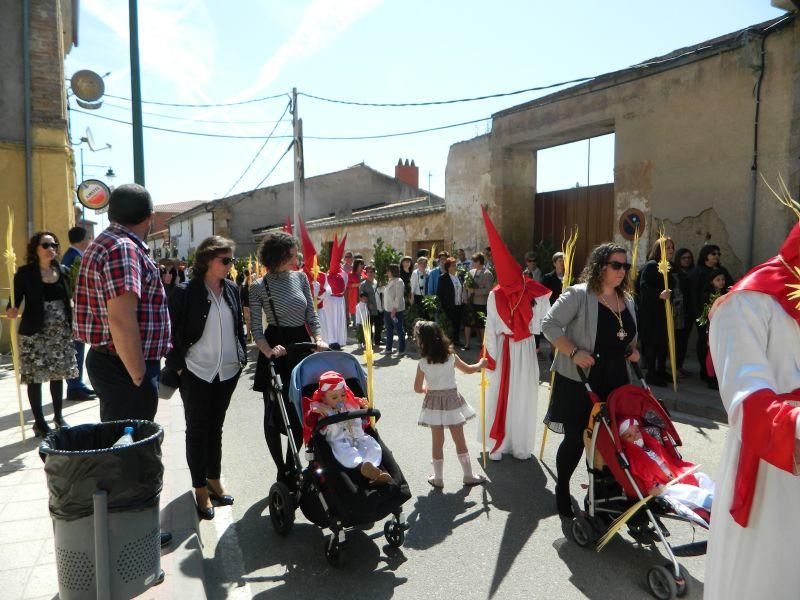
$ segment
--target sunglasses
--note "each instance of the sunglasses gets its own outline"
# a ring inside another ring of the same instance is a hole
[[[217,257],[219,258],[221,263],[226,266],[234,262],[236,258],[232,257]]]
[[[618,271],[621,269],[625,269],[627,272],[631,267],[631,263],[624,263],[617,261],[610,261],[605,264],[613,269],[613,270]]]
[[[45,249],[49,249],[56,250],[60,247],[58,243],[52,243],[47,242],[40,244],[40,246]]]

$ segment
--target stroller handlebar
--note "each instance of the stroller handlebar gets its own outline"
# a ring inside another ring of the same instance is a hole
[[[382,413],[377,409],[358,409],[321,418],[316,424],[311,435],[316,435],[323,427],[345,421],[361,418],[374,417],[376,421],[380,419]]]

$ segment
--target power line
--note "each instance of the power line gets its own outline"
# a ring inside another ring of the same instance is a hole
[[[467,121],[440,126],[410,131],[374,135],[354,136],[311,136],[303,135],[304,139],[319,140],[338,140],[342,141],[353,140],[362,140],[379,139],[396,137],[442,130],[477,123],[484,122],[492,119],[492,117],[487,117]]]
[[[225,134],[209,133],[179,130],[148,125],[143,125],[143,128],[165,132],[187,135],[216,138],[231,139],[253,139],[264,140],[264,135],[241,135]],[[70,110],[76,113],[82,114],[99,119],[127,125],[131,125],[132,122],[101,115],[91,112],[81,110],[70,107]],[[273,136],[277,139],[289,139],[294,136],[289,135],[284,135],[280,136]]]
[[[348,100],[326,98],[302,92],[298,92],[298,94],[316,100],[332,103],[348,105],[378,107],[402,107],[425,106],[442,105],[476,101],[497,98],[512,96],[534,91],[539,91],[571,84],[586,82],[595,78],[594,76],[591,77],[584,77],[567,81],[540,86],[532,87],[520,90],[466,98],[433,101],[396,103],[377,103]]]
[[[277,121],[267,137],[255,155],[247,166],[237,179],[223,196],[228,196],[231,192],[239,183],[251,168],[261,154],[268,143],[291,106],[291,101],[286,106],[278,121]]]
[[[379,139],[404,136],[442,130],[491,120],[492,116],[461,122],[417,130],[384,134],[353,136],[310,136],[304,135],[304,139],[334,141],[345,141]],[[228,139],[256,139],[265,140],[264,136],[222,134],[197,132],[144,125],[143,128],[166,132],[187,135]],[[74,112],[117,123],[131,125],[130,121],[121,120],[73,108],[69,108]],[[294,137],[290,135],[273,136],[273,139],[289,139]]]
[[[286,92],[274,95],[234,102],[224,103],[195,104],[185,103],[176,103],[157,101],[142,100],[142,104],[150,104],[162,106],[193,108],[202,108],[223,107],[236,106],[267,101],[289,95]],[[108,94],[104,95],[108,97],[131,102],[130,98]]]
[[[144,114],[162,118],[185,121],[216,124],[235,125],[256,125],[273,124],[277,121],[266,120],[254,121],[224,120],[205,119],[190,117],[185,117],[150,111],[143,111]],[[122,110],[129,111],[130,107],[105,100],[104,106],[106,106]]]
[[[266,181],[272,174],[287,154],[292,148],[295,142],[296,141],[292,140],[270,170],[252,189],[244,194],[239,198],[237,198],[236,203],[240,202],[253,195]]]

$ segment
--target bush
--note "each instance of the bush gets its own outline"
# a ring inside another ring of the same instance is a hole
[[[379,236],[373,247],[373,263],[375,267],[376,277],[379,286],[385,286],[387,282],[386,272],[390,264],[398,264],[404,254],[390,245],[385,243]]]

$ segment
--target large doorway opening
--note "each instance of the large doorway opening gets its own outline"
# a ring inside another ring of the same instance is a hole
[[[539,150],[536,154],[536,174],[537,190],[534,209],[534,242],[542,255],[561,249],[565,233],[577,227],[579,232],[573,266],[574,274],[580,273],[591,250],[598,244],[613,240],[614,210],[614,133]],[[552,268],[548,260],[542,266],[544,271]]]

